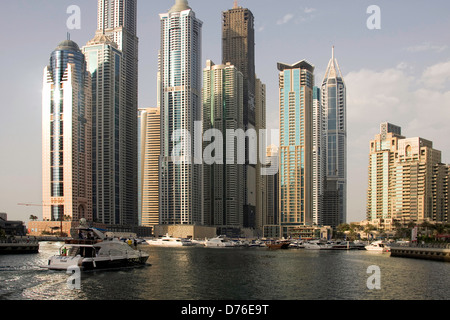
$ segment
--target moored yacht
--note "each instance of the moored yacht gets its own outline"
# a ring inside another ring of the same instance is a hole
[[[165,236],[158,238],[146,240],[147,244],[151,246],[173,247],[191,246],[195,244],[189,239],[179,238],[173,237],[168,234],[165,235]]]
[[[332,249],[332,245],[328,243],[320,241],[310,241],[305,243],[304,244],[304,248],[310,250],[330,250]]]
[[[365,245],[365,249],[368,251],[383,252],[388,252],[390,251],[390,247],[383,241],[379,240],[379,241],[372,242],[372,243],[366,246]]]
[[[205,242],[205,246],[208,247],[233,247],[236,245],[231,241],[227,240],[224,236],[220,236],[213,238],[209,239]]]

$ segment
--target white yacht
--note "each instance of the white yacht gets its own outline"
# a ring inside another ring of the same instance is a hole
[[[233,247],[236,245],[231,241],[227,240],[224,236],[220,236],[213,238],[209,239],[205,242],[205,246],[208,247]]]
[[[310,241],[303,244],[304,248],[310,250],[330,250],[332,249],[332,245],[328,243],[319,241]]]
[[[365,245],[365,249],[368,251],[383,252],[388,252],[390,251],[390,247],[384,242],[380,240],[378,241],[372,242],[372,243],[366,246]]]
[[[108,240],[100,231],[92,228],[79,228],[80,233],[85,232],[92,235],[89,239],[84,238],[67,240],[60,249],[59,254],[49,258],[48,264],[40,267],[52,270],[63,270],[67,271],[69,268],[78,267],[83,271],[130,267],[145,265],[149,257],[149,254],[133,249],[130,245],[117,239]]]
[[[151,246],[172,247],[173,247],[191,246],[195,244],[189,239],[178,238],[170,236],[167,234],[164,236],[159,238],[146,240],[147,244]]]

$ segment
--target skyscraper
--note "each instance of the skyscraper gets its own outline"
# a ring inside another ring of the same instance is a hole
[[[201,96],[201,78],[202,74],[201,61],[201,38],[202,22],[196,18],[195,13],[188,5],[187,0],[176,0],[175,5],[166,13],[160,14],[161,26],[161,44],[159,56],[159,74],[161,125],[160,191],[160,224],[203,224],[202,195],[202,159],[194,158],[196,154],[195,149],[201,146],[201,139],[194,138],[196,133],[202,133],[202,129],[194,131],[196,122],[201,124],[202,119]],[[194,143],[200,140],[199,146]]]
[[[314,71],[315,67],[306,61],[302,60],[292,65],[278,63],[279,76],[280,122],[280,143],[279,152],[280,170],[279,187],[281,236],[288,236],[291,229],[312,224],[313,220],[312,212],[313,168],[312,162],[313,130],[313,101]]]
[[[218,136],[214,135],[210,142],[204,141],[205,157],[209,156],[217,163],[209,163],[206,158],[203,166],[204,174],[204,201],[205,221],[207,225],[218,227],[221,234],[231,235],[236,232],[239,236],[239,231],[243,226],[243,192],[244,188],[243,171],[244,166],[238,163],[238,143],[235,138],[227,136],[227,130],[240,130],[244,133],[243,116],[243,74],[230,64],[224,65],[216,65],[208,59],[203,78],[203,127],[205,139],[213,129]],[[210,150],[208,146],[212,145],[213,139],[218,150]],[[226,152],[229,147],[233,148],[231,153]]]
[[[122,154],[125,156],[122,162],[124,169],[124,174],[120,177],[124,182],[125,188],[123,189],[124,193],[120,200],[121,202],[120,223],[131,225],[136,225],[138,222],[138,203],[137,199],[138,191],[138,187],[137,183],[138,179],[137,139],[138,89],[138,49],[139,41],[137,35],[137,0],[98,0],[98,31],[117,44],[117,48],[122,52],[123,56],[122,66],[125,79],[124,105],[125,109],[124,117],[119,120],[125,124],[121,127],[126,128],[122,135],[120,147],[125,149]]]
[[[320,88],[315,86],[313,90],[313,167],[313,202],[312,206],[313,214],[313,222],[317,225],[322,225],[322,217],[323,195],[325,172],[325,156],[326,150],[325,145],[324,126],[322,105]]]
[[[126,114],[125,101],[125,75],[123,67],[123,55],[116,44],[99,30],[95,36],[83,49],[87,63],[87,67],[92,76],[92,159],[93,181],[93,216],[95,221],[110,225],[122,225],[131,223],[123,213],[127,211],[124,209],[127,183],[124,178],[126,174],[127,158],[125,143],[126,124],[125,119]]]
[[[367,219],[371,221],[375,220],[393,223],[393,220],[408,222],[412,221],[418,223],[425,221],[448,222],[448,192],[449,166],[441,162],[441,151],[434,149],[431,141],[419,137],[407,138],[401,135],[401,128],[388,123],[382,123],[380,132],[370,143],[369,168],[369,182],[367,196]]]
[[[334,54],[334,46],[333,48],[332,57],[328,65],[322,84],[322,104],[325,124],[324,131],[326,142],[326,175],[323,205],[322,212],[322,224],[335,227],[346,221],[347,195],[347,134],[346,111],[346,87],[338,64]]]
[[[160,118],[160,108],[147,108],[139,110],[139,126],[140,130],[139,141],[140,150],[139,171],[139,195],[140,221],[142,226],[153,227],[159,224],[159,167],[161,123]]]
[[[222,31],[222,64],[230,63],[236,67],[243,75],[244,82],[243,86],[244,98],[244,111],[243,119],[245,130],[255,129],[256,122],[255,107],[256,109],[255,97],[256,83],[255,60],[255,42],[254,19],[253,13],[249,9],[240,7],[235,3],[234,7],[227,11],[223,12]],[[246,227],[255,227],[256,209],[256,192],[256,174],[256,166],[248,163],[244,168],[245,173],[244,212],[246,223]],[[249,159],[248,141],[246,147],[246,158]]]
[[[91,158],[91,77],[86,68],[86,62],[84,56],[76,43],[68,39],[60,43],[51,55],[49,64],[44,71],[42,102],[42,121],[43,129],[42,133],[43,157],[43,220],[61,221],[67,216],[76,221],[82,218],[92,221],[92,181]]]

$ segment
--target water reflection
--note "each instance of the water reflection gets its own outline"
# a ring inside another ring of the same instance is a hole
[[[38,268],[60,249],[57,245],[45,244],[37,255],[0,257],[0,299],[25,300],[220,300],[376,300],[447,299],[450,292],[450,264],[432,261],[398,258],[394,258],[387,254],[375,254],[363,251],[318,251],[297,249],[272,251],[261,248],[204,248],[198,247],[164,248],[143,247],[150,255],[148,262],[151,266],[129,269],[83,273],[81,280],[81,290],[72,290],[67,287],[68,274],[58,272],[53,272]],[[381,290],[368,290],[367,285],[368,274],[367,268],[372,265],[379,266],[381,271]]]

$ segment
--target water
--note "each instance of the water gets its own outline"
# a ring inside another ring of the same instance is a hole
[[[450,263],[392,257],[387,253],[376,253],[364,251],[318,251],[301,249],[279,250],[271,250],[264,248],[211,248],[197,247],[165,248],[141,247],[151,255],[148,262],[152,266],[110,271],[98,271],[82,274],[81,283],[81,290],[70,290],[67,285],[69,275],[63,272],[49,271],[38,267],[47,263],[48,257],[57,253],[60,243],[41,243],[40,254],[17,256],[0,256],[0,300],[201,300],[382,300],[446,300],[450,295]],[[370,266],[379,266],[381,274],[380,283],[382,289],[369,289],[366,282],[370,276],[367,271]]]

